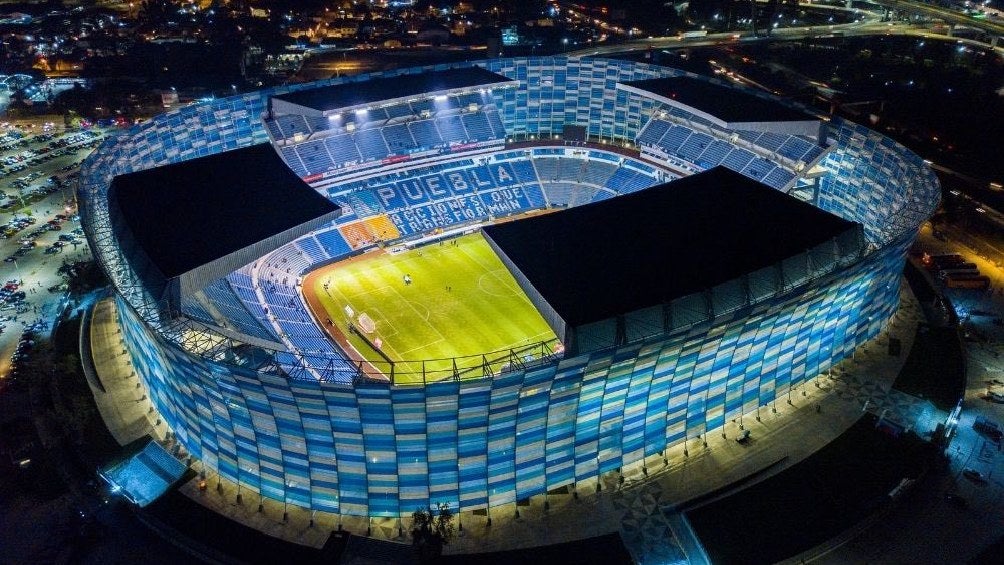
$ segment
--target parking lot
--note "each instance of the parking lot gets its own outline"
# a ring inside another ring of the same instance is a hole
[[[32,128],[19,128],[0,122],[0,258],[4,258],[0,270],[0,379],[16,379],[18,363],[30,355],[36,337],[49,331],[55,314],[65,305],[66,281],[57,271],[62,264],[86,257],[89,250],[76,214],[74,198],[74,183],[79,174],[79,164],[104,138],[106,132],[97,130],[68,130],[51,123],[39,124]]]

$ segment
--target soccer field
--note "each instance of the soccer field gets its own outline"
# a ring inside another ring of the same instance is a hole
[[[346,329],[349,321],[344,306],[351,306],[358,327],[358,315],[365,313],[375,322],[375,331],[366,335],[371,343],[381,341],[381,351],[395,362],[395,381],[400,382],[421,382],[425,371],[428,380],[437,380],[452,375],[453,361],[428,361],[471,356],[544,342],[553,346],[554,334],[479,232],[454,239],[396,253],[377,251],[360,258],[324,267],[312,273],[304,285],[304,292],[313,292],[326,312],[315,312],[317,319],[330,319],[362,357],[383,370],[387,365],[365,340]],[[481,365],[478,357],[458,361],[459,369]]]

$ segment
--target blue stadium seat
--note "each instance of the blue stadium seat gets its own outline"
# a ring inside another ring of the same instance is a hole
[[[493,130],[495,139],[506,139],[506,132],[498,111],[494,110],[486,110],[486,115],[488,118],[489,124]]]
[[[795,179],[795,174],[788,170],[781,167],[776,167],[764,177],[763,182],[768,185],[778,189],[782,189],[790,182]]]
[[[546,207],[547,203],[544,195],[538,182],[531,183],[522,185],[523,190],[526,194],[530,203],[530,209],[537,209]]]
[[[790,136],[784,134],[780,134],[772,132],[763,132],[755,143],[760,146],[772,152],[776,152]]]
[[[659,141],[662,137],[670,128],[671,124],[662,120],[652,118],[639,135],[637,139],[637,144],[653,146],[658,145]]]
[[[605,186],[607,182],[616,172],[619,168],[617,164],[605,162],[588,160],[590,161],[585,161],[586,165],[583,169],[580,178],[581,182],[593,185],[599,187]]]
[[[762,132],[745,130],[736,130],[735,133],[737,133],[740,138],[752,144],[755,144],[757,139],[759,138]]]
[[[275,334],[244,306],[248,300],[257,302],[248,276],[238,271],[226,277],[217,280],[203,288],[202,292],[220,315],[224,317],[230,326],[245,334],[271,341],[277,340]],[[244,291],[239,298],[234,290],[240,286]]]
[[[715,139],[698,157],[695,163],[703,168],[708,169],[718,165],[723,161],[732,149],[731,144],[719,139]]]
[[[351,248],[345,240],[337,228],[332,228],[316,234],[317,241],[330,257],[335,258],[345,255],[351,252]]]
[[[487,141],[495,138],[495,135],[489,123],[486,115],[481,112],[462,114],[462,120],[464,128],[469,133],[469,139],[473,141]]]
[[[377,198],[368,188],[347,193],[347,198],[350,206],[355,212],[358,217],[366,217],[381,213],[381,207]]]
[[[558,159],[550,158],[533,158],[532,163],[537,172],[537,175],[541,182],[547,183],[556,181],[558,178]]]
[[[464,142],[468,140],[468,136],[463,126],[460,116],[456,115],[442,117],[436,118],[435,121],[441,135],[446,142]]]
[[[313,140],[295,146],[297,154],[306,168],[311,174],[320,173],[335,168],[335,164],[325,147],[323,140]]]
[[[284,146],[279,149],[284,160],[291,169],[301,177],[306,176],[309,174],[307,167],[303,164],[294,146]]]
[[[635,177],[639,173],[625,167],[621,167],[609,178],[605,186],[621,194],[629,192],[628,187],[628,182]]]
[[[409,122],[408,127],[414,139],[419,147],[426,148],[431,148],[436,147],[442,144],[443,140],[435,124],[434,120],[430,119]]]
[[[300,115],[285,115],[275,117],[275,121],[280,129],[284,138],[291,138],[298,134],[305,135],[311,133],[310,129],[304,117]]]
[[[387,146],[393,154],[406,154],[416,147],[416,143],[406,124],[399,123],[386,126],[383,129],[383,133]]]
[[[633,178],[629,179],[623,186],[625,193],[632,192],[653,186],[656,182],[655,178],[642,173],[637,173]]]
[[[746,149],[738,148],[733,148],[731,152],[724,158],[721,164],[737,172],[741,171],[753,159],[754,154]]]
[[[807,163],[811,163],[815,161],[825,150],[825,148],[815,144],[813,144],[811,148],[803,156],[803,160]]]
[[[324,143],[333,160],[340,165],[360,161],[361,157],[357,148],[352,139],[352,136],[348,134],[340,134],[331,137],[325,138]]]
[[[669,155],[675,155],[679,149],[691,135],[692,130],[683,126],[678,125],[674,125],[662,138],[658,146]]]
[[[747,166],[743,168],[740,172],[745,175],[757,180],[761,180],[776,167],[774,164],[760,157],[754,157]]]
[[[794,161],[800,161],[811,149],[813,144],[796,136],[790,136],[781,146],[777,151],[777,153]]]
[[[410,117],[414,116],[414,112],[409,105],[405,103],[406,104],[401,104],[390,106],[385,109],[389,118],[392,119],[402,117]]]
[[[310,130],[315,133],[332,129],[332,120],[325,116],[319,116],[315,117],[306,117],[305,119]]]
[[[184,299],[183,298],[181,309],[182,313],[194,319],[213,324],[217,323],[209,311],[205,308],[201,302],[193,297],[189,297]]]
[[[420,116],[423,111],[434,112],[435,110],[432,99],[426,99],[410,103],[413,113]]]
[[[516,161],[508,162],[520,183],[534,183],[539,182],[533,164],[528,160],[520,160]]]
[[[388,156],[389,151],[379,128],[372,128],[370,129],[360,130],[353,134],[353,140],[358,150],[363,162],[370,160],[380,160]]]
[[[273,120],[265,120],[265,124],[269,132],[274,139],[284,139],[285,136],[283,134],[277,123]]]
[[[321,262],[329,258],[316,240],[311,236],[307,236],[296,240],[295,245],[305,254],[307,259],[312,263]]]
[[[710,144],[712,140],[711,136],[701,132],[693,132],[681,146],[677,152],[678,156],[691,163],[695,163],[698,157]]]

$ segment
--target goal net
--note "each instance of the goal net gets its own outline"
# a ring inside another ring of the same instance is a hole
[[[374,332],[376,328],[376,323],[368,314],[364,313],[360,313],[357,318],[357,326],[361,331],[365,333],[370,334]]]

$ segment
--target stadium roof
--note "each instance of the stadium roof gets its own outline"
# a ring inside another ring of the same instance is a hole
[[[860,226],[787,195],[722,166],[706,172],[619,197],[550,214],[484,227],[484,232],[564,321],[573,326],[595,322],[660,304],[719,285],[803,252]]]
[[[279,101],[324,113],[391,100],[409,98],[425,95],[432,95],[465,88],[488,87],[515,82],[509,78],[480,67],[471,67],[441,70],[354,82],[350,82],[295,92],[273,97],[274,101]]]
[[[624,89],[651,94],[665,102],[683,107],[688,110],[713,117],[726,124],[760,122],[819,121],[818,117],[775,101],[759,97],[742,90],[700,78],[687,76],[672,77],[641,80],[622,83]]]
[[[253,146],[115,177],[109,189],[109,199],[115,202],[136,243],[166,279],[178,276],[312,220],[337,212],[339,207],[312,189],[290,170],[270,144]]]

